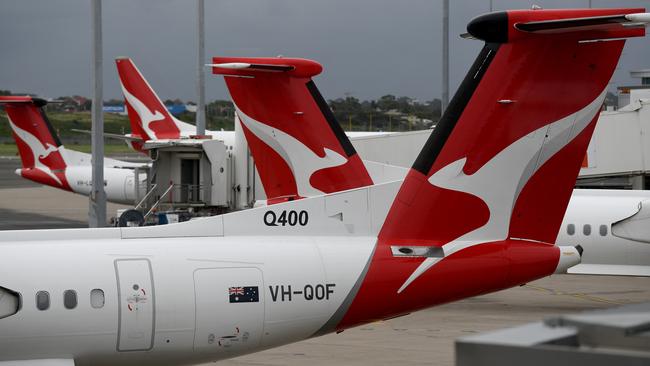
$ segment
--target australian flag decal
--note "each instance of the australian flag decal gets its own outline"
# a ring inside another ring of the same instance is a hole
[[[242,287],[229,287],[229,303],[242,303],[259,302],[259,295],[258,286],[246,286]]]

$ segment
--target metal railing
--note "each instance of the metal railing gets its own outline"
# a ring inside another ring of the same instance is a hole
[[[134,208],[134,209],[138,210],[145,207],[145,205],[148,200],[152,195],[155,191],[158,185],[159,184],[155,184],[151,186],[151,188],[140,201]]]
[[[158,184],[153,185],[151,189],[135,207],[135,209],[144,209],[150,207],[144,217],[146,219],[157,210],[156,209],[163,205],[169,205],[172,209],[176,206],[202,206],[208,204],[205,200],[206,194],[205,189],[202,185],[182,184],[175,184],[171,183],[167,188],[149,207],[148,202],[150,202],[155,195],[158,187]]]
[[[149,217],[160,204],[163,199],[169,194],[173,188],[175,184],[170,184],[170,185],[165,191],[151,207],[148,211],[144,216],[145,221],[148,217]],[[148,195],[150,193],[155,191],[155,187],[147,194]]]

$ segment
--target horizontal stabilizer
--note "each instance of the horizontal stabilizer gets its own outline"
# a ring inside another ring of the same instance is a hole
[[[530,36],[535,35],[537,43],[542,39],[541,35],[552,35],[571,34],[577,42],[585,41],[639,37],[645,35],[645,28],[649,21],[650,15],[642,8],[634,8],[630,9],[581,9],[525,10],[519,10],[504,12],[489,13],[475,18],[467,26],[468,35],[464,38],[470,37],[483,40],[489,43],[506,43],[524,39],[531,40]]]
[[[143,138],[138,137],[125,135],[109,133],[103,132],[104,137],[116,139],[124,141],[126,141],[144,142]],[[89,130],[71,129],[71,131],[90,135],[93,132]]]
[[[261,71],[278,72],[282,72],[291,71],[295,69],[295,67],[291,65],[282,65],[262,64],[258,64],[235,62],[230,63],[212,64],[207,64],[206,66],[218,68],[235,70],[248,69]]]
[[[645,28],[650,21],[650,13],[635,13],[633,14],[627,14],[600,16],[586,17],[567,19],[561,19],[537,21],[521,23],[516,24],[515,27],[521,31],[543,33],[558,33],[572,31],[591,31],[595,30],[612,31],[625,30],[631,28]]]
[[[53,100],[48,101],[44,99],[39,98],[35,98],[28,96],[9,96],[0,98],[0,105],[5,104],[13,104],[32,103],[38,107],[42,107],[50,103],[61,103],[61,101]]]
[[[6,104],[25,103],[31,103],[33,102],[32,98],[19,97],[15,99],[10,99],[0,100],[0,104]]]
[[[259,58],[233,57],[215,57],[212,64],[205,65],[212,67],[213,74],[250,77],[257,75],[282,74],[294,77],[312,77],[321,73],[323,68],[320,64],[311,60],[296,58],[271,57]]]

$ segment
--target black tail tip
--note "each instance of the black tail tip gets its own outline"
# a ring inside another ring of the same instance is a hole
[[[39,107],[39,108],[44,106],[48,104],[48,101],[44,100],[46,99],[38,98],[32,98],[32,102],[33,102],[35,106]]]
[[[506,43],[508,40],[508,16],[507,12],[493,12],[476,17],[469,22],[467,26],[467,32],[473,37],[489,43],[495,42],[496,43]]]

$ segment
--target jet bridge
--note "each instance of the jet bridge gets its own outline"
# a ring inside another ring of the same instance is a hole
[[[149,151],[153,162],[149,175],[150,180],[147,191],[142,200],[135,206],[135,210],[140,212],[144,220],[149,221],[155,217],[154,213],[163,212],[176,213],[185,218],[223,213],[233,208],[233,162],[232,153],[222,141],[207,139],[177,139],[173,140],[158,140],[145,143],[144,149]],[[135,214],[132,221],[138,221]]]

